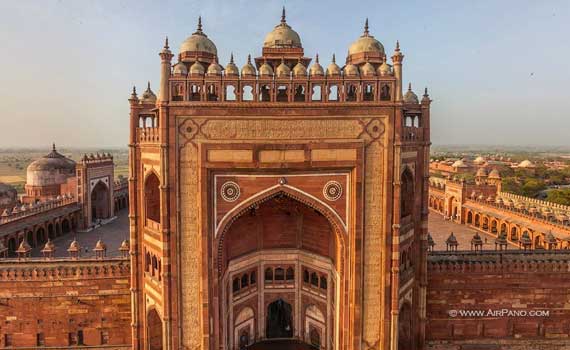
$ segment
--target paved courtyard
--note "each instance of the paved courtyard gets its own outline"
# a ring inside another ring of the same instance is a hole
[[[452,231],[456,237],[459,244],[458,250],[471,250],[471,240],[477,230],[466,225],[462,225],[443,219],[443,216],[430,211],[428,229],[436,244],[434,248],[437,251],[446,250],[446,240]],[[483,241],[483,250],[495,250],[495,237],[489,234],[479,231],[479,234]],[[519,249],[518,246],[509,243],[506,249]]]
[[[69,256],[67,250],[74,237],[79,242],[82,251],[81,256],[84,257],[95,256],[92,250],[95,246],[97,240],[101,239],[107,246],[107,256],[111,257],[120,256],[119,248],[122,241],[129,238],[129,231],[128,210],[125,209],[120,211],[116,219],[89,232],[70,233],[66,235],[56,238],[53,242],[56,247],[55,257],[65,257]],[[43,246],[33,249],[32,256],[37,257],[42,256],[41,251]]]

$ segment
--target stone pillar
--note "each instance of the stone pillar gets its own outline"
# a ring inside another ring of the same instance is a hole
[[[395,101],[402,101],[402,64],[404,56],[400,51],[399,42],[397,42],[395,51],[392,57],[394,75],[396,79],[395,96]]]

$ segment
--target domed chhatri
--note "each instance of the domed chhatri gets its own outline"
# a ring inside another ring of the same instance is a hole
[[[255,76],[256,74],[256,70],[251,61],[251,55],[248,55],[247,61],[245,65],[242,67],[241,72],[242,77],[245,76]]]
[[[309,70],[309,74],[312,76],[323,76],[324,74],[324,70],[322,66],[320,65],[319,61],[319,57],[318,53],[315,57],[315,61],[311,66]]]
[[[263,46],[265,48],[302,48],[301,40],[299,34],[295,31],[287,24],[286,19],[285,9],[283,6],[281,21],[271,32],[266,35]]]
[[[260,66],[259,71],[260,78],[261,77],[272,77],[274,73],[273,70],[273,69],[266,61]]]
[[[385,54],[385,50],[383,45],[369,33],[368,19],[366,19],[364,30],[363,34],[355,41],[350,45],[348,52],[347,63],[352,62],[350,63],[360,64],[362,59],[369,60],[374,63],[381,63],[382,60]]]
[[[72,160],[57,152],[55,142],[52,146],[52,151],[45,156],[39,159],[34,161],[29,165],[27,169],[28,171],[51,170],[65,170],[75,172],[76,163]]]
[[[228,76],[238,76],[239,74],[239,70],[237,66],[238,65],[235,65],[233,53],[232,53],[230,57],[230,61],[227,65],[225,69],[225,75]]]
[[[156,103],[157,98],[155,94],[152,90],[150,85],[150,81],[148,82],[147,83],[147,89],[144,91],[140,100],[141,103],[143,104],[147,103],[148,104],[152,104]]]
[[[335,54],[333,54],[331,63],[329,65],[326,72],[327,74],[327,76],[338,76],[341,74],[341,70],[339,66],[336,63],[336,61]]]
[[[180,57],[183,62],[193,62],[196,55],[202,56],[200,58],[212,59],[217,56],[217,50],[216,46],[213,41],[209,39],[202,29],[202,24],[201,17],[199,17],[197,30],[191,36],[184,40],[180,47]]]
[[[408,91],[405,94],[403,98],[404,102],[410,104],[418,104],[419,102],[418,96],[412,91],[411,82],[408,87]]]

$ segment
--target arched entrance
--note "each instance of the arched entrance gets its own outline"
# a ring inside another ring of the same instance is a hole
[[[31,247],[36,247],[36,241],[34,239],[34,235],[32,231],[28,231],[26,235],[26,240]]]
[[[163,335],[162,322],[156,310],[154,309],[149,311],[147,315],[147,338],[148,350],[163,350]]]
[[[36,232],[36,242],[37,246],[41,246],[40,247],[47,242],[46,234],[44,228],[39,228]]]
[[[159,187],[160,183],[159,179],[155,173],[150,173],[145,181],[144,190],[145,216],[147,220],[151,220],[157,223],[160,223],[160,191]]]
[[[55,239],[56,235],[55,231],[54,226],[51,222],[49,225],[48,223],[48,235],[49,239]]]
[[[412,324],[411,326],[412,317],[411,313],[412,311],[409,303],[405,302],[402,306],[399,313],[398,322],[398,350],[413,350],[412,333]]]
[[[17,243],[15,238],[13,237],[8,240],[8,245],[9,253],[14,253],[16,251],[17,247]]]
[[[100,180],[96,185],[91,192],[91,214],[92,222],[95,222],[99,219],[105,219],[110,217],[110,198],[109,189],[107,185]]]
[[[68,219],[63,219],[61,223],[62,230],[63,234],[66,234],[70,232],[71,230],[70,224]]]
[[[298,339],[305,344],[316,343],[316,331],[319,335],[319,342],[322,349],[338,348],[343,334],[335,335],[344,314],[345,271],[344,232],[340,223],[329,209],[292,189],[277,190],[253,201],[247,201],[234,210],[235,216],[222,219],[215,243],[217,258],[214,263],[220,285],[224,292],[220,299],[219,315],[221,330],[220,338],[228,341],[220,344],[220,348],[239,349],[246,334],[257,343],[267,340],[288,339]],[[251,319],[235,321],[244,306],[260,305]],[[311,305],[322,305],[320,317],[314,316],[315,312],[309,312]],[[259,324],[254,331],[249,325]]]
[[[282,299],[278,299],[268,305],[266,317],[267,321],[266,328],[266,336],[268,339],[277,338],[289,338],[293,337],[293,331],[292,308],[291,304],[287,303]]]

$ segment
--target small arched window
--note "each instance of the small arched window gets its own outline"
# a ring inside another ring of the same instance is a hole
[[[303,272],[303,280],[305,283],[309,283],[310,279],[308,270],[305,269]]]
[[[191,86],[190,93],[190,100],[193,101],[200,101],[201,89],[199,85],[194,84]]]
[[[356,101],[357,93],[357,89],[355,85],[351,84],[349,84],[346,89],[346,101]]]
[[[383,101],[389,101],[391,100],[390,89],[389,85],[387,84],[383,84],[380,91],[380,99]]]
[[[160,223],[160,192],[159,188],[160,182],[156,174],[152,173],[146,178],[145,184],[145,199],[145,208],[146,218],[155,222]]]
[[[270,91],[270,89],[268,85],[261,85],[260,87],[260,91],[259,100],[263,102],[269,102],[271,98]]]
[[[321,101],[322,99],[322,89],[320,85],[315,85],[312,87],[312,91],[311,100],[314,101]]]
[[[252,285],[256,284],[256,272],[254,271],[253,270],[250,274],[250,284]]]
[[[267,267],[265,271],[265,281],[273,281],[273,272],[272,268]]]
[[[228,101],[236,101],[235,88],[233,85],[227,85],[226,88],[225,100]]]
[[[311,275],[311,285],[318,287],[319,285],[319,277],[317,273],[315,272],[314,271]]]
[[[371,84],[366,84],[365,86],[363,99],[365,100],[363,101],[373,101],[374,99],[374,86]]]
[[[402,173],[401,188],[401,217],[405,217],[412,214],[415,200],[414,195],[414,184],[413,177],[410,170],[408,168]]]
[[[277,91],[276,101],[281,102],[288,102],[288,86],[284,85],[280,85],[282,86],[278,86]]]
[[[279,267],[275,269],[275,280],[281,281],[285,280],[285,273],[284,269]]]
[[[249,284],[249,276],[246,272],[246,274],[242,275],[241,280],[241,288],[244,288],[248,286]]]
[[[286,280],[289,281],[293,281],[294,279],[294,269],[292,267],[288,267],[286,271]]]
[[[326,290],[327,290],[327,280],[326,276],[321,276],[320,279],[320,288]]]
[[[240,281],[238,277],[237,277],[233,279],[232,286],[232,290],[234,294],[240,290]]]
[[[253,101],[253,89],[251,86],[247,85],[243,87],[242,94],[242,101]]]
[[[337,85],[333,85],[329,87],[328,101],[338,101],[338,95],[339,97],[338,91],[338,87]]]
[[[294,101],[297,102],[304,102],[305,100],[305,87],[301,85],[298,85],[295,89]]]

